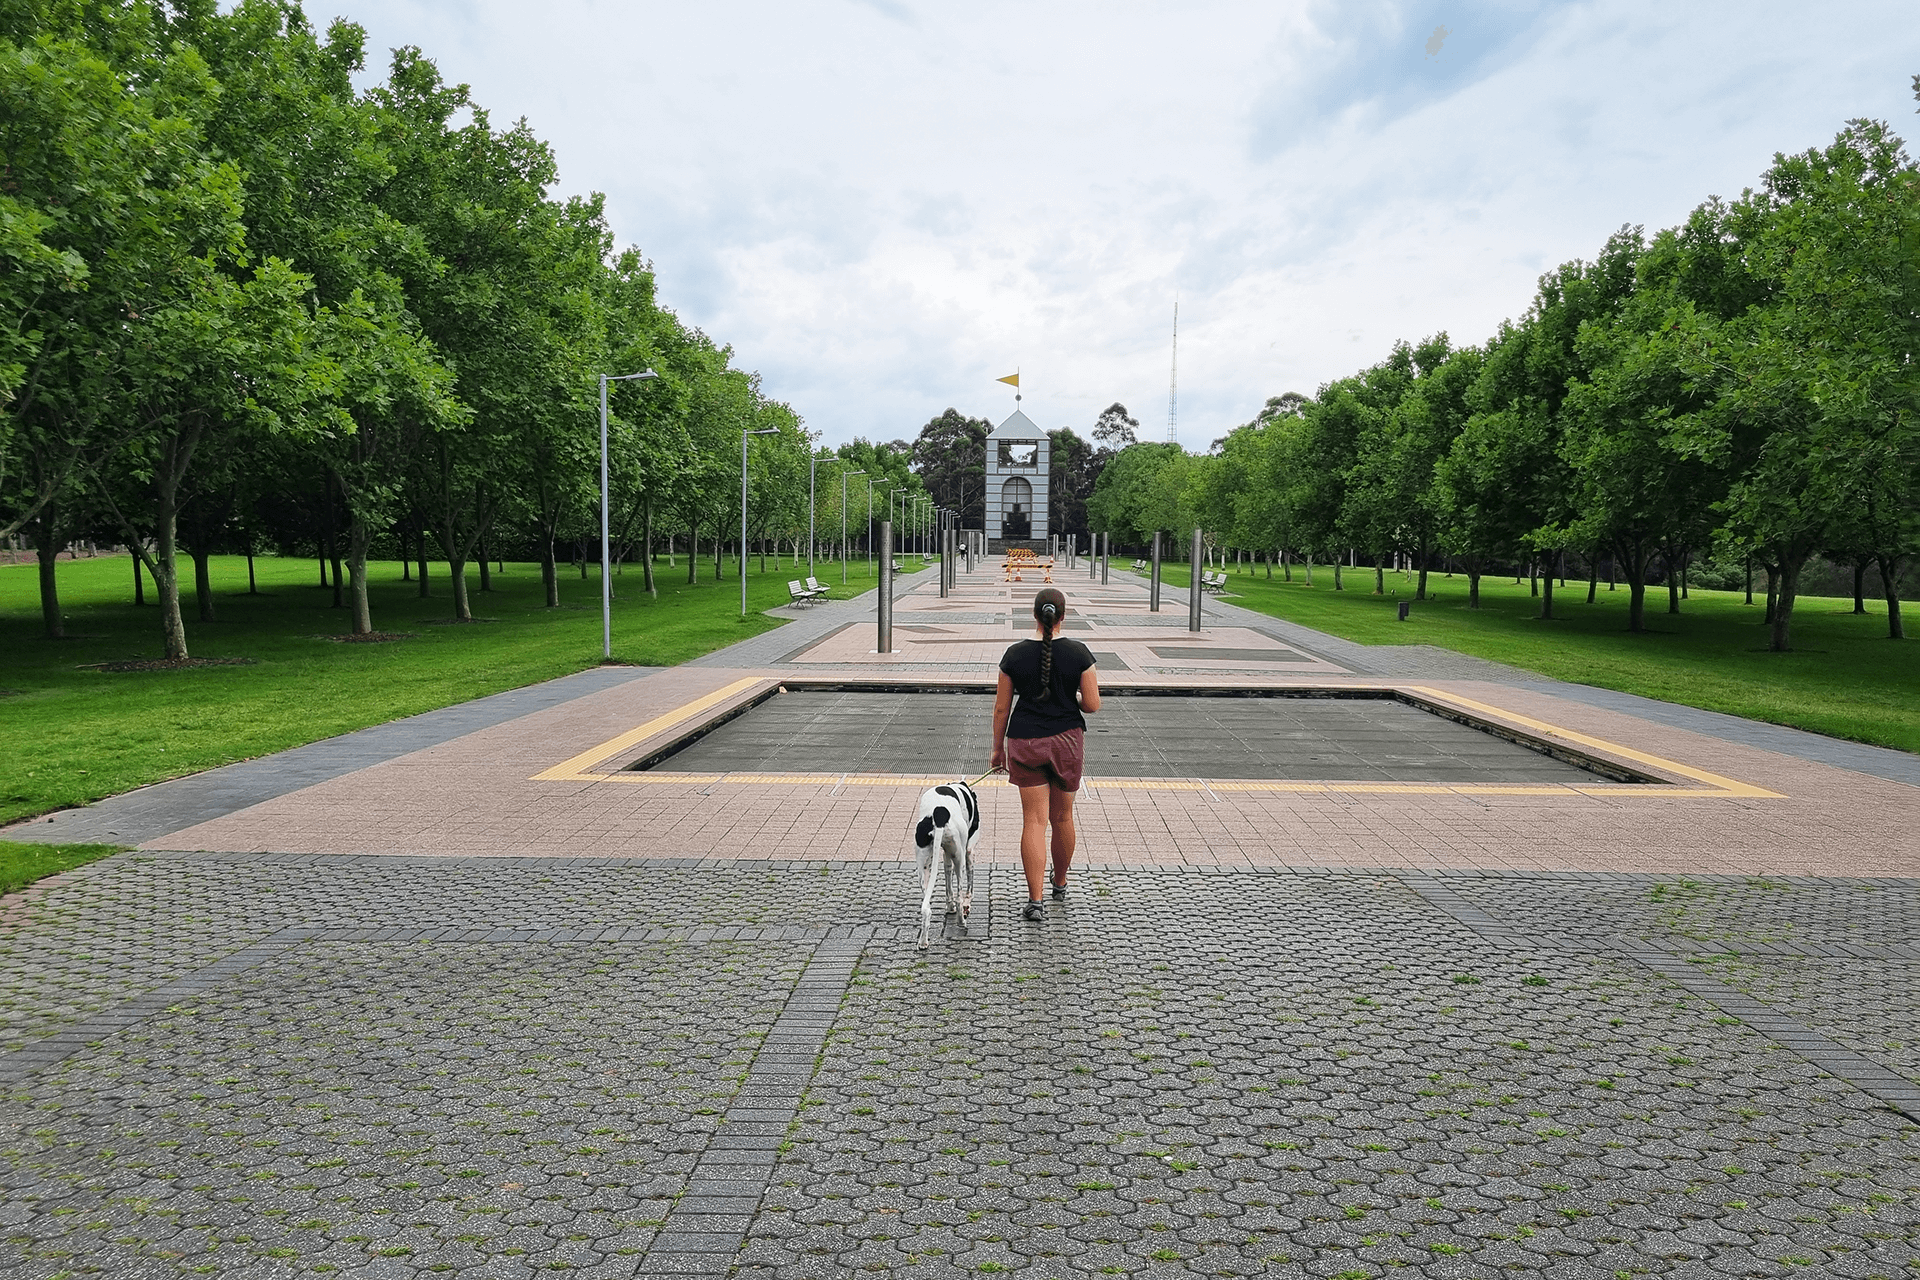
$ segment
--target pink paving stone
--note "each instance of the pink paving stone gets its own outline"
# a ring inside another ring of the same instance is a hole
[[[1541,694],[1480,682],[1424,682],[1426,686],[1782,793],[1780,799],[1662,797],[1642,787],[1611,794],[1514,795],[1201,792],[1089,786],[1075,808],[1082,857],[1097,862],[1774,874],[1911,875],[1920,871],[1911,836],[1920,790]],[[680,668],[352,773],[166,837],[156,848],[307,853],[862,859],[902,859],[918,787],[845,785],[836,773],[800,781],[729,782],[709,774],[631,782],[599,779],[536,781],[533,775],[706,694],[745,679],[793,680],[794,671]],[[986,860],[1012,862],[1017,852],[1018,806],[1008,787],[983,786]]]

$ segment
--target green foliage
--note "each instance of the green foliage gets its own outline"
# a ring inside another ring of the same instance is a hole
[[[1423,598],[1429,569],[1443,554],[1465,567],[1473,609],[1483,573],[1502,562],[1540,584],[1539,617],[1556,618],[1552,581],[1539,571],[1571,554],[1626,581],[1628,631],[1647,632],[1646,586],[1664,577],[1669,616],[1681,613],[1686,568],[1708,549],[1765,572],[1771,649],[1787,652],[1802,569],[1816,553],[1880,571],[1889,637],[1903,638],[1898,583],[1920,547],[1920,294],[1920,173],[1883,123],[1852,121],[1829,148],[1776,158],[1759,189],[1730,204],[1710,198],[1681,225],[1647,238],[1637,226],[1615,232],[1592,262],[1571,261],[1542,276],[1529,308],[1481,347],[1454,348],[1444,333],[1304,396],[1277,397],[1201,459],[1164,446],[1134,445],[1113,459],[1089,503],[1093,525],[1138,546],[1156,529],[1172,532],[1178,547],[1197,523],[1211,546],[1277,556],[1364,554],[1381,592],[1390,563],[1416,566],[1415,599]]]
[[[430,538],[457,569],[495,537],[540,548],[548,605],[558,605],[553,543],[598,529],[598,374],[656,369],[657,380],[613,385],[609,398],[610,521],[624,550],[646,547],[662,524],[698,532],[710,546],[738,527],[740,430],[775,427],[753,444],[752,536],[790,540],[806,529],[802,474],[811,445],[796,414],[767,398],[724,348],[658,305],[650,265],[634,249],[615,255],[599,197],[552,197],[556,160],[523,122],[502,129],[417,48],[398,49],[383,82],[359,92],[366,33],[345,20],[317,35],[296,4],[246,0],[234,6],[58,5],[11,7],[0,17],[0,149],[8,175],[0,212],[0,537],[26,529],[48,557],[77,536],[134,546],[157,585],[164,655],[189,656],[176,555],[185,550],[203,577],[210,552],[246,540],[298,493],[327,514],[313,533],[351,577],[354,631],[373,631],[365,561],[375,540]],[[57,636],[63,615],[50,574],[41,580],[44,627]],[[453,617],[472,616],[462,574],[454,574]],[[200,592],[199,623],[215,621],[210,597]]]

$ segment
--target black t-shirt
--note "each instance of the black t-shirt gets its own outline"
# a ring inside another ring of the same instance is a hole
[[[1054,736],[1072,729],[1085,729],[1085,721],[1077,699],[1083,672],[1095,665],[1093,654],[1079,641],[1057,636],[1053,641],[1052,697],[1043,697],[1040,682],[1043,643],[1035,638],[1015,643],[1005,653],[998,668],[1009,676],[1017,697],[1005,733],[1010,738],[1038,738]]]

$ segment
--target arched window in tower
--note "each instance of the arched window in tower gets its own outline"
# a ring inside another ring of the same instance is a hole
[[[1029,539],[1032,535],[1032,514],[1033,492],[1032,486],[1026,478],[1015,475],[1004,482],[1002,490],[1002,537],[1006,539]]]

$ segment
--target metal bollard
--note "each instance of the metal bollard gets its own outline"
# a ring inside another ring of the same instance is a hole
[[[891,563],[893,551],[893,527],[891,521],[883,521],[880,525],[879,570],[879,584],[877,602],[877,652],[882,654],[891,653],[891,634],[893,575]]]
[[[1149,593],[1149,612],[1159,612],[1161,602],[1161,543],[1162,535],[1160,531],[1155,531],[1152,536],[1152,545]]]
[[[1196,633],[1202,629],[1202,583],[1201,570],[1204,547],[1202,530],[1197,527],[1193,530],[1191,551],[1190,572],[1189,630]]]
[[[1102,533],[1101,538],[1100,573],[1099,579],[1102,585],[1106,585],[1109,581],[1109,566],[1111,537],[1110,533]]]

